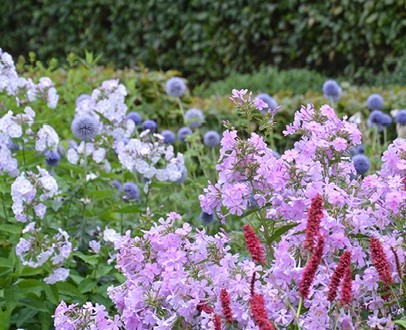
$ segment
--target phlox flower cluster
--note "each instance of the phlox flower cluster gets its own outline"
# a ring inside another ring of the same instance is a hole
[[[23,235],[28,237],[21,237],[19,242],[16,246],[16,254],[21,260],[22,264],[34,268],[36,268],[41,266],[50,260],[51,268],[52,270],[48,276],[44,278],[45,283],[53,284],[57,282],[66,280],[69,275],[69,269],[63,268],[64,261],[69,257],[72,251],[72,245],[69,240],[69,236],[66,231],[59,229],[57,234],[52,237],[48,235],[44,235],[41,227],[36,228],[36,223],[29,223],[23,231]]]
[[[119,141],[115,146],[115,151],[122,166],[129,171],[139,173],[146,179],[151,180],[155,177],[159,181],[176,182],[180,180],[185,169],[183,155],[179,153],[175,156],[173,145],[168,145],[164,143],[164,138],[158,134],[154,134],[153,136],[145,134],[146,131],[140,135],[140,139],[131,139],[128,141]]]
[[[21,173],[15,180],[11,186],[11,195],[13,202],[12,209],[16,219],[21,222],[29,222],[34,221],[33,214],[40,219],[44,218],[47,208],[44,202],[54,198],[58,195],[58,184],[52,175],[50,175],[48,171],[38,166],[37,167],[38,174],[31,171]]]
[[[103,138],[95,142],[88,142],[82,141],[79,145],[75,144],[71,145],[68,149],[66,157],[68,161],[72,164],[84,166],[87,161],[93,160],[96,165],[101,169],[110,173],[111,167],[110,163],[106,157],[108,150],[105,146],[107,143]]]
[[[32,102],[39,98],[45,99],[49,108],[55,109],[57,105],[59,97],[52,81],[47,77],[40,78],[38,84],[34,83],[31,78],[20,77],[16,70],[14,62],[10,54],[4,52],[0,48],[0,93],[6,93],[7,95],[15,97],[15,100],[18,106],[20,106],[28,102]]]

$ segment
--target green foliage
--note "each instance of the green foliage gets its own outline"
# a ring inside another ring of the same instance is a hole
[[[8,0],[1,3],[2,20],[0,24],[2,35],[1,47],[15,56],[35,51],[42,60],[56,57],[61,60],[69,52],[81,53],[86,50],[102,53],[105,61],[114,63],[117,67],[132,66],[141,61],[148,67],[156,69],[176,69],[182,71],[194,81],[199,80],[220,79],[234,70],[241,72],[250,72],[262,65],[275,65],[281,68],[302,67],[306,66],[318,69],[330,75],[347,75],[357,80],[371,76],[371,72],[393,70],[397,61],[404,55],[406,46],[402,38],[406,31],[406,8],[403,0],[349,0],[319,1],[294,0],[271,2],[256,0],[214,1],[196,0],[192,1],[178,0],[174,1],[148,0],[127,1],[119,0],[113,2],[105,0],[89,1],[66,0],[62,3],[57,1]]]

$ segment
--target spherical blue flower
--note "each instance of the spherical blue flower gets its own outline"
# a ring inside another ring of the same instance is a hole
[[[157,129],[157,124],[154,120],[148,119],[142,123],[142,130],[144,131],[148,129],[151,132],[155,132]]]
[[[113,180],[110,181],[110,184],[116,189],[120,191],[124,190],[123,189],[122,185],[121,184],[118,180],[113,179]]]
[[[327,99],[333,99],[334,102],[336,102],[341,98],[342,94],[342,90],[341,88],[336,81],[332,80],[327,80],[323,85],[322,89],[323,93]]]
[[[138,126],[142,121],[142,116],[137,112],[131,112],[127,114],[127,120],[132,120],[135,124],[136,125]]]
[[[136,200],[138,203],[140,200],[140,190],[139,188],[135,183],[131,182],[125,182],[123,186],[123,192],[125,193],[124,200]]]
[[[278,106],[278,105],[274,98],[272,98],[269,94],[263,93],[256,96],[259,98],[263,101],[268,105],[268,108],[265,108],[259,111],[262,113],[264,113],[271,109],[271,110],[275,110]]]
[[[170,130],[165,130],[160,133],[164,138],[163,142],[166,144],[174,144],[176,137],[175,133]]]
[[[81,96],[80,94],[76,100],[76,105],[77,105],[83,101],[83,100],[90,99],[91,97],[90,95],[86,94],[81,94]]]
[[[186,90],[186,86],[184,82],[181,78],[177,77],[174,77],[169,79],[166,83],[165,90],[168,96],[178,97],[182,97],[184,95]]]
[[[355,146],[351,148],[350,148],[349,152],[352,156],[360,154],[364,154],[365,150],[364,146],[362,144],[360,145]]]
[[[45,153],[45,162],[47,166],[53,167],[57,166],[61,158],[59,154],[57,152],[51,151],[50,150]]]
[[[361,175],[365,174],[370,168],[370,163],[369,158],[362,154],[359,154],[354,156],[353,155],[352,159],[356,172]]]
[[[367,105],[370,110],[380,110],[383,108],[384,102],[384,101],[381,95],[377,94],[372,94],[368,97],[367,101]]]
[[[368,120],[368,125],[371,127],[376,126],[381,124],[384,119],[383,120],[383,115],[384,115],[382,111],[378,110],[373,110],[370,114]]]
[[[213,212],[212,214],[207,213],[203,211],[200,214],[200,219],[203,223],[204,224],[206,225],[212,223],[214,220],[214,216]]]
[[[181,127],[183,128],[179,129],[178,134],[177,132],[178,138],[181,142],[184,142],[186,138],[186,136],[191,135],[192,135],[192,132],[190,128],[188,127]]]
[[[80,115],[76,116],[72,122],[71,127],[72,132],[76,138],[83,141],[88,142],[95,138],[98,130],[99,122],[97,118],[87,114],[85,115]]]
[[[392,123],[392,117],[389,115],[385,113],[384,112],[381,119],[381,123],[380,123],[384,128],[389,127]]]
[[[406,109],[403,109],[401,110],[397,113],[395,117],[395,121],[399,124],[404,125],[406,124]]]
[[[186,111],[185,116],[185,120],[187,125],[191,128],[197,128],[201,126],[203,124],[204,120],[204,116],[201,110],[193,108]]]
[[[208,147],[215,147],[219,145],[220,143],[221,138],[219,133],[215,131],[210,131],[206,132],[203,139],[204,145],[206,145]]]

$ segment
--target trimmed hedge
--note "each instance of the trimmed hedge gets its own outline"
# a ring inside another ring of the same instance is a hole
[[[14,56],[34,51],[39,59],[46,60],[55,57],[62,59],[70,52],[82,53],[85,49],[98,53],[102,51],[105,62],[113,62],[117,67],[131,66],[141,61],[148,67],[155,69],[178,69],[190,78],[199,80],[220,79],[233,70],[246,72],[258,69],[259,65],[275,65],[281,68],[306,66],[318,69],[329,75],[348,75],[358,80],[378,71],[391,70],[397,59],[406,53],[406,43],[402,42],[406,31],[406,6],[404,0],[339,0],[323,1],[289,0],[283,1],[241,0],[219,1],[195,0],[137,0],[133,1],[119,0],[66,0],[62,1],[42,0],[4,0],[0,5],[2,16],[0,26],[2,33],[0,46]]]

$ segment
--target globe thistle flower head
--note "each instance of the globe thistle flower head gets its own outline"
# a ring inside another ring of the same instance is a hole
[[[353,155],[364,154],[365,150],[365,147],[361,144],[362,145],[358,145],[353,147],[349,150],[350,155],[355,156]]]
[[[377,94],[372,94],[368,97],[367,101],[367,105],[370,110],[380,110],[383,108],[384,102],[384,101],[381,95]]]
[[[121,183],[117,180],[114,179],[110,181],[110,185],[112,186],[119,191],[122,191],[123,189],[123,185],[122,187]]]
[[[264,113],[268,111],[269,110],[275,110],[278,106],[278,105],[275,99],[270,96],[269,94],[263,93],[256,96],[266,103],[268,107],[261,110],[259,111],[262,113]]]
[[[54,167],[57,166],[60,161],[61,158],[58,152],[52,151],[50,150],[45,153],[45,161],[46,165],[50,167]]]
[[[126,201],[132,200],[136,200],[138,203],[140,200],[140,190],[138,186],[135,183],[131,182],[125,182],[122,188],[125,195],[124,195],[123,199]]]
[[[127,114],[127,120],[132,120],[135,124],[137,127],[140,123],[141,125],[142,120],[142,116],[137,112],[131,112]]]
[[[328,99],[332,98],[334,102],[336,102],[341,98],[342,94],[342,90],[338,83],[334,80],[327,80],[323,85],[322,89],[324,96]]]
[[[206,132],[203,139],[204,145],[210,148],[213,148],[219,145],[220,143],[221,138],[219,133],[215,131],[209,131],[207,132]]]
[[[392,118],[389,114],[383,113],[381,120],[381,123],[380,123],[384,128],[389,127],[392,123]]]
[[[148,130],[150,130],[150,132],[155,132],[157,129],[157,125],[156,121],[150,119],[146,119],[142,124],[142,126],[141,126],[143,131]]]
[[[379,110],[373,110],[370,114],[368,120],[368,126],[371,127],[377,127],[381,124],[384,119],[383,118],[383,112]]]
[[[403,125],[406,125],[406,109],[403,109],[401,110],[396,114],[395,119],[396,123]]]
[[[163,142],[166,144],[170,144],[173,145],[175,143],[176,137],[175,133],[170,130],[165,130],[160,133],[164,138]]]
[[[165,90],[168,96],[177,97],[181,97],[185,94],[186,88],[186,86],[182,78],[176,77],[172,77],[167,81],[165,86]]]
[[[99,122],[97,118],[87,114],[83,115],[76,116],[72,122],[71,127],[72,132],[76,138],[83,141],[88,142],[92,140],[96,137],[98,130]]]
[[[366,173],[370,168],[370,162],[367,156],[366,156],[362,154],[359,154],[352,157],[352,161],[357,174],[362,175]]]
[[[185,114],[185,120],[187,125],[191,128],[197,128],[201,126],[203,124],[204,120],[204,116],[201,110],[194,108],[187,110]]]
[[[178,138],[181,142],[185,142],[186,136],[191,135],[192,135],[192,132],[190,128],[188,127],[181,127],[183,128],[179,129],[178,134],[177,132]]]
[[[212,213],[210,214],[203,211],[200,214],[200,220],[201,220],[203,224],[207,225],[213,222],[214,220],[214,214]]]

